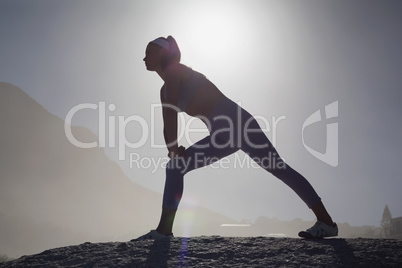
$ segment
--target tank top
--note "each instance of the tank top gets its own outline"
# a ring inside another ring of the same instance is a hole
[[[194,71],[193,70],[189,78],[181,83],[180,85],[179,92],[178,105],[177,103],[178,108],[181,112],[185,111],[188,105],[192,100],[194,97],[196,92],[200,89],[202,85],[207,79],[204,75],[198,72]],[[162,90],[163,95],[166,100],[167,96],[167,92],[166,87],[167,86],[163,85]]]

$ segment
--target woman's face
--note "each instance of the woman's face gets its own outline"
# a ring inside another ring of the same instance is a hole
[[[144,60],[147,70],[152,71],[154,71],[160,68],[161,68],[161,60],[164,52],[162,48],[157,45],[151,43],[147,46],[146,50]]]

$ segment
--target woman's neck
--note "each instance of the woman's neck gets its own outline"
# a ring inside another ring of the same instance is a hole
[[[157,74],[160,76],[163,81],[165,81],[165,74],[163,70],[162,69],[158,69],[157,71],[156,69]]]
[[[163,68],[157,68],[159,69],[155,70],[164,82],[166,78],[166,69],[169,68],[174,68],[175,70],[179,70],[179,67],[180,69],[182,65],[179,63],[173,63],[168,66],[162,69]]]

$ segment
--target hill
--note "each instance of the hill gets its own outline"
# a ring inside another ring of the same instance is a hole
[[[0,254],[5,254],[13,258],[26,254],[32,254],[50,248],[80,243],[87,241],[98,242],[119,239],[129,240],[155,228],[160,214],[161,195],[146,189],[134,183],[125,175],[117,164],[109,159],[101,148],[81,149],[71,144],[66,137],[64,129],[64,121],[50,113],[15,85],[0,82],[0,227]],[[232,222],[228,218],[203,208],[191,207],[191,217],[178,216],[176,228],[191,225],[189,235],[209,234],[223,222]],[[73,135],[82,141],[96,141],[97,137],[86,128],[72,127]],[[180,209],[185,209],[187,204],[183,204]]]

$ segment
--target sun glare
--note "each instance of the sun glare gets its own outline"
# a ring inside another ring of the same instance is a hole
[[[225,61],[237,54],[246,53],[248,45],[247,41],[250,34],[250,27],[247,27],[250,20],[245,12],[241,12],[241,6],[237,1],[231,2],[212,1],[210,2],[201,2],[196,5],[192,2],[192,4],[183,8],[183,19],[180,21],[181,25],[177,28],[181,29],[180,36],[180,43],[184,51],[188,51],[188,55],[184,54],[183,57],[193,62],[201,62],[209,60]]]

